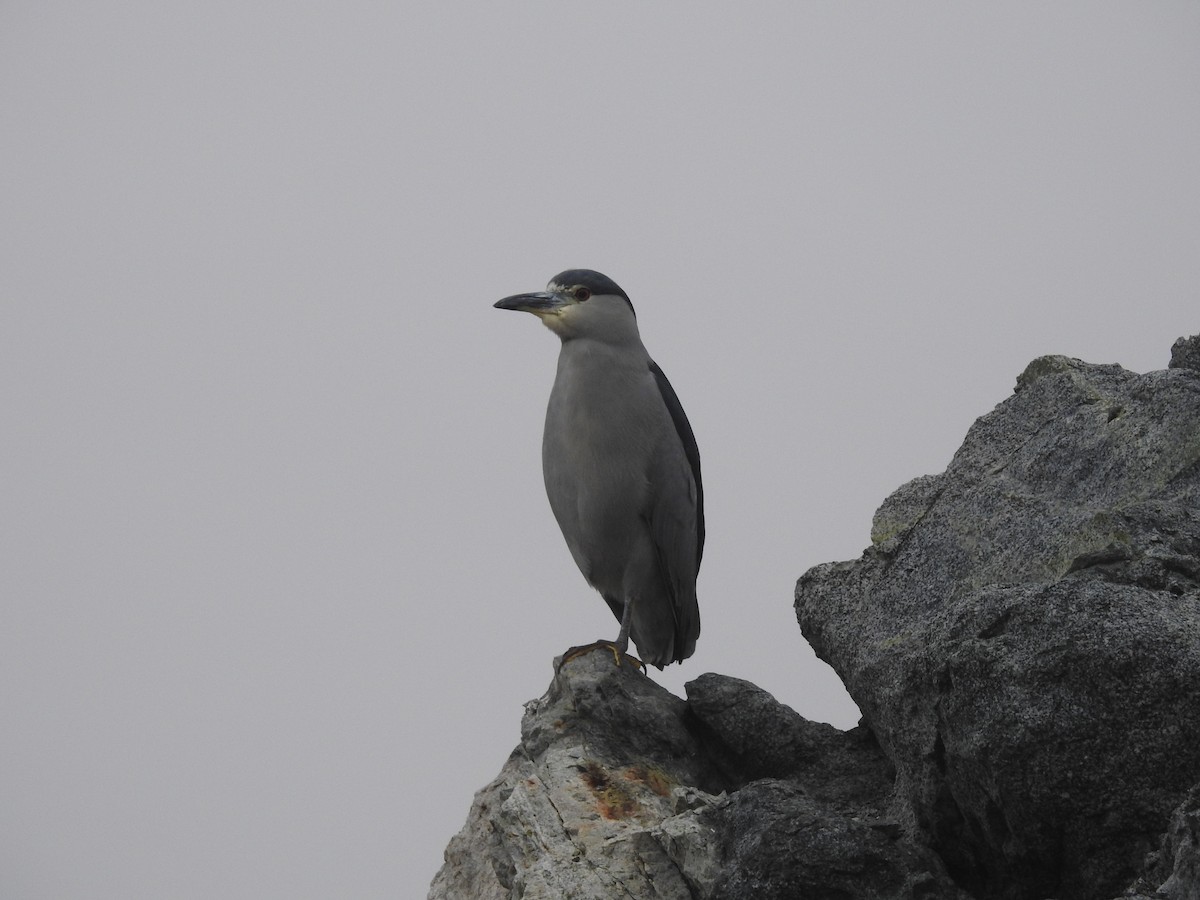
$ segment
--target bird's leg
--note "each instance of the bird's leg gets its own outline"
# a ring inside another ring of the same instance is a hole
[[[633,597],[628,597],[624,604],[619,632],[616,641],[608,645],[611,649],[617,666],[621,666],[621,658],[625,657],[633,662],[645,672],[646,666],[641,660],[629,654],[628,649],[631,628]]]
[[[618,654],[626,654],[629,642],[629,637],[631,628],[633,597],[627,597],[623,608],[618,637],[614,645],[614,652]]]
[[[603,640],[587,645],[569,648],[563,655],[559,664],[559,668],[567,662],[591,650],[603,647],[611,651],[614,657],[615,664],[620,667],[622,663],[622,658],[628,659],[645,672],[647,666],[639,659],[627,653],[631,628],[632,611],[632,599],[627,599],[623,609],[619,634],[615,642],[603,641]]]

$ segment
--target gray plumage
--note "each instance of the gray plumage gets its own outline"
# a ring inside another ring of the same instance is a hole
[[[700,628],[695,585],[704,543],[703,494],[698,451],[690,424],[669,381],[643,347],[630,298],[611,280],[597,272],[579,269],[559,273],[543,292],[515,295],[495,303],[496,308],[533,312],[562,339],[557,374],[548,405],[543,440],[543,470],[549,502],[573,557],[587,581],[600,592],[623,627],[615,645],[623,653],[631,636],[643,660],[659,668],[692,655]]]

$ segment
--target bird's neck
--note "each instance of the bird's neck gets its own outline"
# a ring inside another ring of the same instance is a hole
[[[559,359],[560,367],[567,365],[576,366],[583,370],[596,368],[610,371],[627,367],[641,370],[646,369],[649,364],[649,355],[636,334],[629,338],[618,341],[597,339],[586,337],[563,339]]]

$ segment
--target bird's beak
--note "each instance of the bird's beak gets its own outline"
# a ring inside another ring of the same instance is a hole
[[[514,295],[497,301],[494,305],[495,308],[512,310],[525,311],[541,316],[557,314],[560,310],[569,305],[571,301],[562,294],[547,292],[537,292]]]

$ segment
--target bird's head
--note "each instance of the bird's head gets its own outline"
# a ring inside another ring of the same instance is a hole
[[[504,298],[493,305],[497,308],[531,312],[565,341],[578,338],[589,338],[613,343],[639,339],[635,314],[628,296],[613,280],[598,272],[585,269],[573,269],[557,274],[542,292],[519,294]]]

